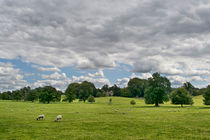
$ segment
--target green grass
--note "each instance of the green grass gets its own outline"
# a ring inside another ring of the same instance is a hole
[[[96,103],[90,104],[92,103],[75,102],[70,104],[68,103],[61,103],[45,104],[26,102],[0,101],[0,140],[9,139],[26,140],[24,139],[51,140],[55,139],[82,140],[144,140],[153,139],[166,140],[175,139],[180,140],[185,139],[189,140],[198,139],[210,139],[210,107],[203,105],[202,96],[193,98],[195,103],[193,106],[184,106],[184,108],[180,108],[180,106],[170,104],[169,102],[162,105],[158,108],[145,104],[143,99],[135,99],[136,103],[136,106],[131,106],[130,103],[131,98],[113,97],[112,105],[108,105],[109,97],[96,98]],[[35,118],[40,114],[45,114],[45,120],[36,121]],[[61,122],[54,122],[55,117],[60,114],[64,117]],[[115,112],[118,107],[119,111]],[[180,112],[177,111],[179,108]]]

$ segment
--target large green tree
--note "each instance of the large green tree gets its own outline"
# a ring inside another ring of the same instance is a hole
[[[144,97],[146,87],[147,83],[147,80],[143,79],[135,78],[131,79],[130,79],[128,83],[128,88],[130,91],[133,97]]]
[[[152,78],[149,78],[148,81],[148,86],[149,86],[146,91],[145,94],[145,103],[148,104],[155,104],[156,107],[158,107],[160,103],[164,103],[162,102],[170,100],[169,99],[168,94],[171,90],[171,86],[170,81],[165,77],[163,77],[158,73],[157,72],[152,75]]]
[[[203,96],[204,97],[204,101],[203,99],[205,105],[210,105],[210,85],[207,86],[209,87],[207,87]]]
[[[183,87],[181,88],[177,88],[176,90],[172,91],[171,96],[171,100],[172,104],[180,104],[182,108],[184,106],[182,105],[187,105],[191,104],[189,105],[193,104],[193,101],[191,96],[189,92]]]
[[[83,100],[85,102],[88,98],[90,95],[95,96],[96,96],[96,93],[97,91],[93,83],[86,81],[85,81],[80,84],[79,93],[79,99]]]
[[[66,98],[69,102],[70,104],[74,99],[79,98],[79,96],[80,84],[78,83],[73,83],[69,84],[69,85],[66,90],[65,93]]]
[[[54,87],[50,86],[47,86],[43,87],[37,90],[40,91],[39,100],[40,102],[44,103],[48,102],[46,103],[50,103],[52,101],[60,101],[61,97],[61,92],[57,91]]]

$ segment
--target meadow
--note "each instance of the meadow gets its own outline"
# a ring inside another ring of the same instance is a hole
[[[109,101],[110,97],[106,97],[96,98],[96,103],[86,103],[75,101],[70,104],[66,102],[46,104],[41,103],[5,101],[0,100],[0,140],[5,140],[9,139],[22,140],[32,139],[43,140],[63,139],[72,140],[144,140],[171,140],[169,139],[186,140],[201,139],[206,140],[210,139],[210,106],[203,105],[202,96],[193,97],[194,105],[189,105],[182,108],[178,105],[172,105],[168,102],[159,106],[161,107],[153,107],[153,105],[147,105],[144,103],[144,99],[133,99],[137,102],[135,106],[130,105],[130,101],[133,98],[112,97],[112,103],[110,106]],[[60,114],[64,117],[60,122],[54,122],[55,117]],[[38,121],[36,119],[38,114],[44,114],[46,119]]]

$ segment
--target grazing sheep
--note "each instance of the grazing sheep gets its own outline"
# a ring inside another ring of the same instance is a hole
[[[170,110],[167,111],[170,112]]]
[[[176,112],[176,110],[173,111]]]
[[[62,119],[62,115],[58,115],[55,120],[56,121],[58,121]]]
[[[39,116],[35,119],[37,120],[44,119],[45,118],[44,114],[40,114],[42,115],[37,115]]]
[[[115,112],[118,112],[118,109],[115,109]]]
[[[180,112],[179,108],[178,111],[179,112]]]
[[[11,109],[11,112],[13,112],[13,109]]]

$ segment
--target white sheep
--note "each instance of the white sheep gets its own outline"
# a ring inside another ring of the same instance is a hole
[[[36,119],[38,120],[43,119],[45,118],[44,114],[40,114],[42,115],[38,115]]]
[[[58,121],[62,119],[62,115],[58,115],[55,120],[56,121]]]

